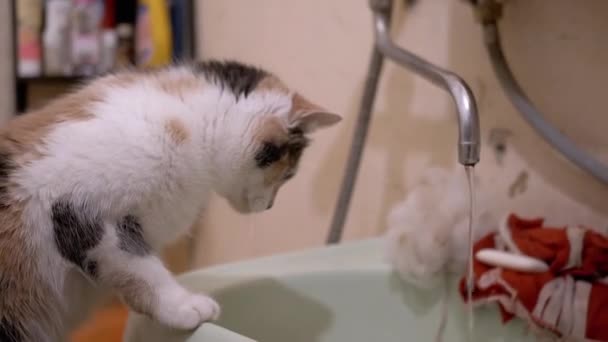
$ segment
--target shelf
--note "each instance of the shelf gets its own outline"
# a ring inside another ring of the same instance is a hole
[[[19,82],[25,82],[29,83],[40,82],[38,83],[49,82],[63,83],[72,82],[77,82],[84,81],[90,78],[96,76],[38,76],[36,77],[18,77],[17,80]]]
[[[22,0],[10,0],[11,6],[12,46],[13,78],[15,93],[15,111],[17,115],[26,112],[28,108],[28,89],[38,86],[71,86],[88,81],[102,75],[78,76],[51,76],[43,75],[32,77],[20,76],[18,72],[18,65],[19,61],[18,50],[18,34],[17,3]],[[179,55],[178,59],[193,60],[196,58],[195,15],[196,0],[182,0],[182,10],[175,6],[170,12],[171,20],[180,20],[182,24],[177,26],[174,32],[172,30],[172,41],[179,42],[180,48],[172,53]],[[128,1],[120,1],[120,3],[126,2],[126,7],[133,5],[133,13],[127,15],[123,15],[120,20],[125,20],[135,26],[137,2],[132,0]],[[180,15],[177,17],[172,17],[176,15]],[[45,20],[42,16],[40,19]]]

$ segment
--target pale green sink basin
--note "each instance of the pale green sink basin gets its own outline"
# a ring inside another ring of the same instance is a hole
[[[384,246],[380,240],[374,239],[328,248],[324,248],[222,266],[194,272],[180,277],[181,282],[191,290],[211,293],[222,306],[223,314],[218,324],[205,324],[194,332],[177,332],[163,327],[142,316],[131,314],[124,340],[131,342],[175,341],[230,342],[246,341],[275,342],[327,342],[376,341],[380,342],[435,341],[441,314],[441,292],[423,292],[401,282],[382,258]],[[505,326],[501,325],[497,309],[493,306],[476,312],[475,341],[493,342],[506,341],[533,341],[532,336],[525,336],[525,330],[520,322],[513,322]],[[443,340],[449,342],[467,341],[465,308],[456,291],[456,280],[451,280],[453,290],[450,295],[448,321]]]

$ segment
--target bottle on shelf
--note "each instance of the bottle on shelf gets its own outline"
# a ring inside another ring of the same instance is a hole
[[[172,52],[171,29],[169,9],[165,0],[139,0],[138,5],[136,29],[136,65],[142,67],[156,67],[168,64],[172,59]]]
[[[45,26],[43,35],[44,57],[44,74],[50,76],[64,76],[72,74],[72,69],[70,52],[71,48],[70,35],[70,16],[72,4],[71,0],[46,0],[46,7]]]
[[[41,55],[41,40],[40,35],[42,19],[42,4],[41,0],[15,0],[17,17],[17,72],[19,77],[35,77],[40,76],[42,68]]]
[[[115,59],[115,67],[122,68],[134,65],[135,61],[134,27],[136,19],[136,14],[137,0],[120,0],[115,3],[115,11],[116,29],[117,43]]]
[[[90,76],[95,75],[98,71],[100,59],[101,41],[101,20],[103,16],[103,0],[74,0],[74,6],[72,14],[71,36],[72,40],[72,62],[75,74],[79,76]]]
[[[114,68],[116,59],[118,39],[116,29],[116,0],[105,0],[105,5],[102,25],[101,52],[100,63],[98,72],[103,73],[107,72]]]

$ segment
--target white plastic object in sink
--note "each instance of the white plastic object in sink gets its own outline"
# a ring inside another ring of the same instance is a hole
[[[549,269],[548,265],[541,260],[524,255],[516,254],[495,249],[480,249],[475,255],[476,259],[483,263],[491,266],[500,267],[522,272],[535,273],[540,273],[548,271]]]

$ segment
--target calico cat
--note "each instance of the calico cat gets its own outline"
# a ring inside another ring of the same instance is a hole
[[[191,66],[176,66],[149,72],[129,71],[101,77],[40,109],[14,119],[0,131],[0,341],[60,341],[84,318],[103,292],[114,292],[133,310],[174,328],[191,329],[205,321],[217,318],[220,311],[218,304],[208,296],[188,292],[177,283],[157,255],[157,251],[186,232],[205,205],[211,192],[216,192],[241,213],[259,212],[271,208],[280,187],[296,173],[298,164],[311,132],[338,123],[340,116],[330,113],[291,90],[274,75],[259,68],[231,61],[210,61]]]

